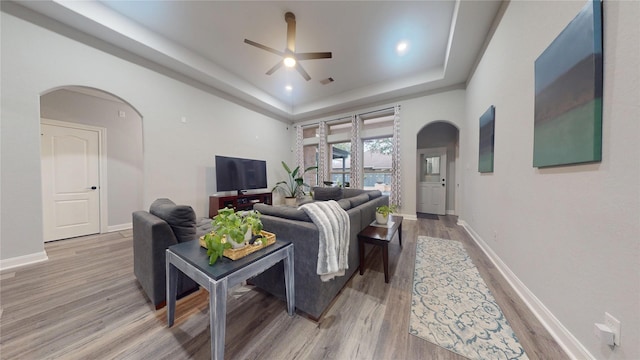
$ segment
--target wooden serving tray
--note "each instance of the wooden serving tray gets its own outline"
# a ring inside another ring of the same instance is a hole
[[[275,243],[276,241],[276,235],[272,233],[262,230],[261,235],[263,236],[261,245],[251,244],[245,246],[241,248],[235,249],[225,249],[222,255],[232,260],[237,260],[266,247]],[[206,244],[203,237],[199,238],[200,245],[206,249]]]

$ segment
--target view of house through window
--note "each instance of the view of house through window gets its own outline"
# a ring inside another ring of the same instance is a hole
[[[306,145],[303,147],[304,157],[304,169],[300,169],[301,172],[310,167],[318,166],[318,145]],[[304,183],[308,185],[312,188],[318,185],[318,170],[313,170],[305,173],[303,177]],[[305,192],[309,190],[306,188]]]
[[[330,180],[334,186],[344,186],[350,182],[350,173],[351,151],[351,142],[344,142],[342,143],[338,143],[330,144],[331,167],[330,170]]]
[[[363,145],[364,150],[363,163],[364,171],[363,188],[369,190],[379,190],[386,195],[390,194],[391,186],[392,150],[392,137],[364,140]]]
[[[392,164],[393,140],[392,134],[394,119],[394,115],[386,109],[385,112],[369,114],[362,117],[361,129],[358,136],[362,136],[362,141],[360,149],[357,154],[352,154],[353,128],[353,118],[335,120],[327,124],[325,139],[319,139],[317,126],[309,126],[303,130],[303,137],[306,145],[303,146],[305,168],[318,165],[319,156],[327,156],[328,164],[328,178],[323,179],[324,183],[319,183],[319,178],[317,170],[304,175],[305,183],[311,186],[336,186],[347,187],[354,186],[351,180],[352,171],[351,167],[352,155],[361,168],[357,170],[357,175],[362,176],[360,184],[364,190],[378,190],[387,195],[391,195]],[[327,145],[327,154],[319,154],[319,143],[324,140]],[[317,138],[317,142],[312,140]]]

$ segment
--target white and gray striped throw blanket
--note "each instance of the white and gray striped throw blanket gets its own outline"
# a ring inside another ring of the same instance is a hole
[[[319,230],[319,244],[317,268],[317,274],[320,275],[322,281],[328,281],[337,276],[343,276],[348,268],[348,256],[350,225],[350,221],[347,213],[335,200],[329,200],[304,204],[298,207],[307,213]]]

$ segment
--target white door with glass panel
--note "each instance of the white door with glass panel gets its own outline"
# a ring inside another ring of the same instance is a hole
[[[42,180],[44,241],[48,241],[92,234],[100,233],[99,164],[99,131],[48,124],[43,120],[41,127],[41,158]]]
[[[417,157],[418,161],[417,168],[417,193],[418,197],[417,202],[417,212],[434,214],[445,215],[446,211],[446,169],[447,165],[446,154],[446,148],[434,148],[432,149],[422,149],[418,150]]]

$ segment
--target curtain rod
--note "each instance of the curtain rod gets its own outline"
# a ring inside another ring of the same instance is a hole
[[[375,113],[379,112],[383,112],[391,110],[392,112],[394,109],[394,107],[389,107],[387,108],[386,108],[375,110],[370,111],[358,114],[356,115],[359,116],[366,115]]]

